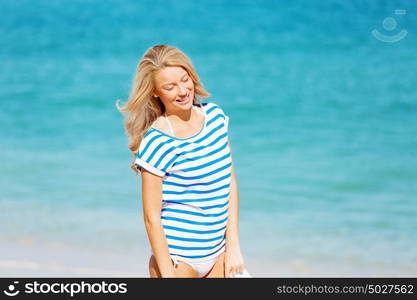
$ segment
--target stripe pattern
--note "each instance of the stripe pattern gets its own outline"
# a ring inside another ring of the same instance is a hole
[[[142,167],[163,178],[161,220],[166,237],[170,254],[191,260],[205,260],[216,256],[225,249],[225,234],[228,217],[228,213],[231,179],[232,161],[228,138],[228,122],[229,118],[216,103],[201,103],[205,116],[204,126],[198,134],[186,139],[179,139],[171,136],[155,128],[151,127],[145,135],[140,145],[135,163],[139,170]]]

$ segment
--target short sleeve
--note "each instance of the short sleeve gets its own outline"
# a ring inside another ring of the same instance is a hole
[[[167,174],[174,163],[177,156],[175,153],[175,148],[172,143],[174,141],[162,135],[156,131],[151,129],[151,131],[147,132],[141,142],[139,147],[139,151],[134,162],[134,163],[140,172],[142,167],[154,174],[158,176],[163,177]]]

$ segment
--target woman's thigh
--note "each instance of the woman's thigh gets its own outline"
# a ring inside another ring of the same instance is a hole
[[[179,261],[177,265],[175,266],[174,267],[175,277],[184,278],[191,278],[198,277],[198,275],[196,271],[188,264],[184,262]],[[157,264],[155,257],[152,255],[149,262],[149,271],[151,278],[160,278],[162,277]]]
[[[208,274],[203,277],[208,278],[224,278],[224,257],[225,253],[223,252],[222,254],[218,256],[218,258],[215,264]]]

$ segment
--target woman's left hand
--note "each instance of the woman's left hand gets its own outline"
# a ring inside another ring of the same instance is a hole
[[[232,277],[233,277],[238,273],[242,273],[244,270],[244,261],[241,252],[240,247],[226,247],[224,261],[224,266],[225,278]]]

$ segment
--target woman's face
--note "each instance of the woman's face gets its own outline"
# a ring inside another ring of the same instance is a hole
[[[192,80],[184,68],[175,66],[170,67],[166,67],[156,72],[154,79],[155,89],[153,96],[158,96],[161,100],[167,110],[187,110],[192,107],[194,96],[194,85]]]

